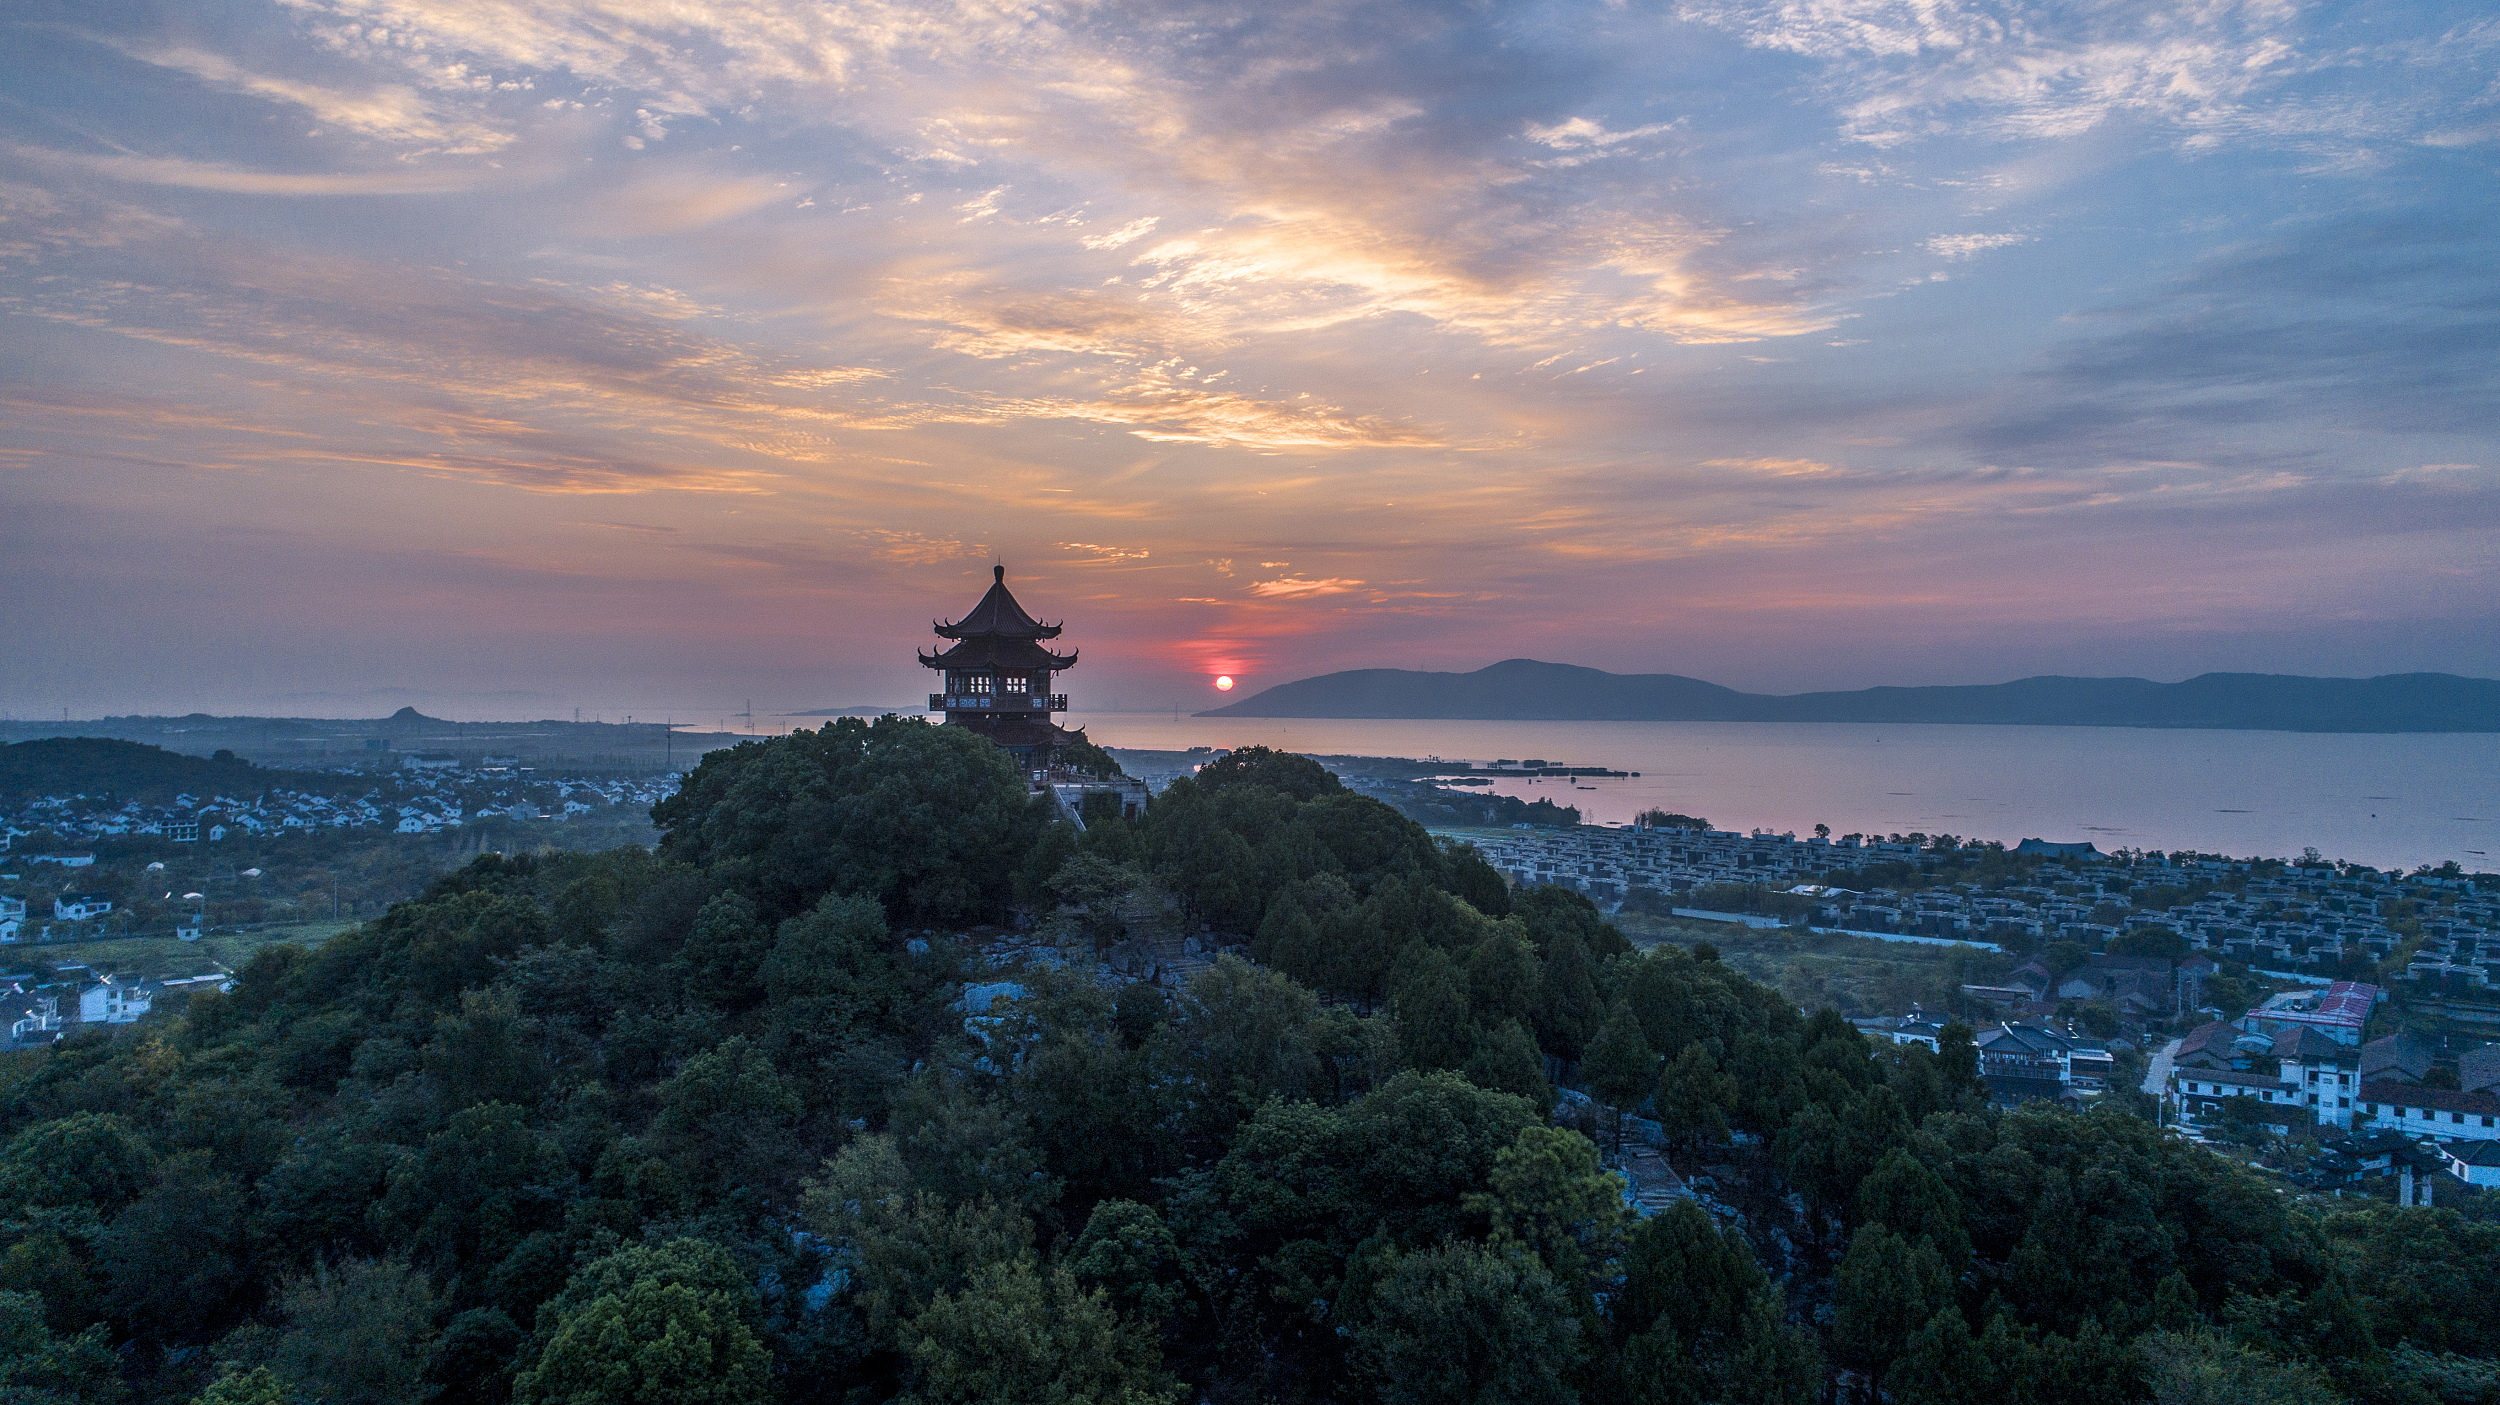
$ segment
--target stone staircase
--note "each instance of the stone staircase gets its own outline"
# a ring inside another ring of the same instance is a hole
[[[1693,1192],[1655,1148],[1628,1148],[1622,1162],[1616,1169],[1624,1175],[1629,1185],[1627,1200],[1634,1212],[1643,1219],[1666,1212],[1677,1200],[1694,1199]]]

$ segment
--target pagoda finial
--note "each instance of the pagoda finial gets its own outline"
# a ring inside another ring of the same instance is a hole
[[[1003,564],[994,565],[994,583],[1003,584],[1004,570]]]

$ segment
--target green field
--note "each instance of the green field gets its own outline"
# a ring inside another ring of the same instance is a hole
[[[14,973],[83,965],[100,972],[153,977],[205,974],[218,969],[237,970],[257,949],[282,942],[315,947],[353,926],[355,921],[325,921],[278,925],[247,932],[212,932],[195,943],[184,943],[165,935],[78,942],[27,943],[8,948],[0,963]]]
[[[1958,988],[1965,984],[1994,984],[2017,963],[2012,957],[1971,947],[1947,947],[1818,934],[1799,928],[1760,929],[1734,924],[1619,913],[1611,919],[1635,945],[1644,949],[1667,942],[1689,948],[1704,941],[1718,949],[1722,962],[1755,980],[1779,990],[1806,1010],[1829,1005],[1852,1017],[1906,1013],[1914,1004],[1931,1013],[1983,1015],[1984,1007],[1967,1008]]]

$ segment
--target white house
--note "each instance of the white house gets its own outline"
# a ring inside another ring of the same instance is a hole
[[[2358,1051],[2308,1027],[2296,1027],[2276,1034],[2270,1053],[2279,1063],[2281,1080],[2292,1087],[2314,1112],[2316,1123],[2348,1128],[2352,1125],[2360,1075]]]
[[[12,1042],[23,1044],[47,1042],[61,1031],[58,997],[48,995],[27,997],[21,992],[12,992],[12,1006],[18,1013],[11,1026]]]
[[[2374,1081],[2360,1086],[2354,1126],[2391,1130],[2442,1141],[2500,1141],[2500,1098],[2488,1092],[2465,1092]]]
[[[149,1012],[158,987],[146,982],[122,982],[117,977],[107,976],[99,983],[81,990],[79,998],[80,1021],[90,1024],[118,1024],[134,1022]]]
[[[64,894],[55,898],[54,913],[56,920],[85,920],[105,914],[112,909],[113,903],[106,895],[93,893]]]
[[[2200,1121],[2220,1110],[2224,1098],[2245,1097],[2255,1100],[2268,1125],[2280,1126],[2287,1131],[2292,1120],[2307,1120],[2310,1114],[2299,1087],[2275,1076],[2250,1070],[2189,1068],[2173,1070],[2169,1085],[2181,1113],[2188,1119]]]
[[[2448,1173],[2476,1187],[2500,1185],[2500,1141],[2472,1141],[2443,1145],[2439,1150]]]

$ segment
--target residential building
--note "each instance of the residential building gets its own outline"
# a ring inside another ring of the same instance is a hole
[[[77,893],[57,896],[54,903],[55,920],[80,921],[100,916],[112,910],[114,903],[107,895],[96,893]]]
[[[2235,1049],[2235,1042],[2242,1032],[2235,1026],[2227,1022],[2217,1021],[2200,1026],[2182,1038],[2172,1060],[2174,1068],[2222,1070],[2247,1067],[2247,1059]]]
[[[2490,1044],[2468,1052],[2459,1059],[2459,1079],[2461,1088],[2468,1092],[2489,1091],[2500,1091],[2500,1044]]]
[[[20,988],[12,988],[7,995],[7,1003],[0,1008],[13,1016],[10,1032],[11,1043],[19,1045],[50,1043],[62,1030],[58,996],[30,994]]]
[[[2244,1015],[2239,1022],[2243,1030],[2270,1035],[2295,1026],[2308,1026],[2341,1044],[2360,1045],[2363,1026],[2375,1002],[2384,996],[2379,987],[2361,982],[2335,981],[2321,990],[2305,989],[2278,993]]]
[[[2472,1093],[2388,1083],[2363,1083],[2359,1090],[2354,1126],[2366,1125],[2444,1141],[2500,1140],[2500,1097],[2487,1092]]]
[[[96,984],[85,988],[79,992],[79,1019],[84,1024],[121,1024],[134,1022],[149,1012],[159,987],[143,981],[123,981],[109,974]]]
[[[2293,1088],[2308,1107],[2314,1110],[2318,1124],[2350,1128],[2361,1078],[2359,1051],[2331,1040],[2310,1027],[2298,1026],[2276,1035],[2269,1057],[2276,1061],[2281,1081]]]
[[[1997,1101],[2009,1104],[2035,1100],[2061,1100],[2073,1094],[2069,1055],[2076,1043],[2071,1037],[2045,1026],[2005,1022],[1976,1033],[1981,1078]]]
[[[2439,1149],[2446,1168],[2450,1174],[2470,1185],[2481,1187],[2500,1186],[2500,1141],[2473,1141],[2447,1144]]]
[[[2435,1052],[2430,1044],[2412,1035],[2400,1033],[2371,1041],[2359,1050],[2358,1068],[2361,1083],[2419,1085],[2427,1078],[2433,1066]]]
[[[2268,1124],[2287,1131],[2292,1122],[2311,1120],[2298,1087],[2273,1074],[2254,1069],[2174,1069],[2169,1086],[2171,1104],[2188,1121],[2205,1121],[2219,1112],[2226,1098],[2253,1098],[2267,1117]]]

